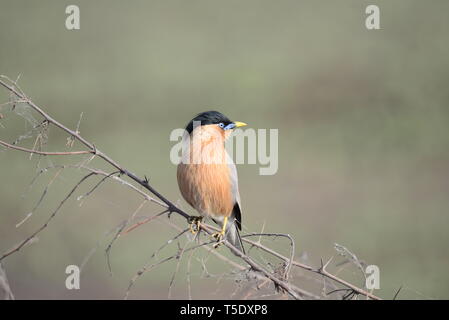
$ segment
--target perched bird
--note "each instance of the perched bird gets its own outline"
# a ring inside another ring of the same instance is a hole
[[[177,178],[180,191],[184,199],[199,213],[201,217],[194,217],[191,222],[192,234],[199,230],[199,224],[203,217],[210,218],[221,227],[221,231],[213,235],[218,242],[225,238],[243,253],[244,249],[239,233],[241,229],[241,204],[238,186],[237,168],[225,149],[225,141],[230,135],[234,128],[245,126],[244,122],[232,121],[218,111],[207,111],[199,114],[187,124],[182,142],[183,146],[182,159],[177,168]],[[196,229],[192,228],[196,223]]]

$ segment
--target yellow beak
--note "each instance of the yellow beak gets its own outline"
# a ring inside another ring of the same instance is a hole
[[[235,127],[242,127],[248,125],[246,123],[237,121],[234,121]]]

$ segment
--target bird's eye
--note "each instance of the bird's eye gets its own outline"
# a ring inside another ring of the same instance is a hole
[[[219,123],[218,125],[220,128],[224,128],[224,124],[223,123]]]

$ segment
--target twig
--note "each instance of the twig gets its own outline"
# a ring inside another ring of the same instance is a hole
[[[87,179],[91,176],[95,174],[93,173],[89,173],[88,175],[84,176],[61,202],[59,205],[50,216],[46,221],[45,223],[29,236],[19,244],[15,247],[11,249],[6,252],[1,256],[0,257],[0,262],[7,257],[15,252],[17,252],[30,241],[38,234],[47,227],[49,223],[56,215],[64,204],[72,195],[81,184]]]
[[[117,171],[110,173],[106,175],[90,190],[84,194],[78,197],[77,199],[78,201],[89,196],[106,180],[112,176],[116,174],[120,173],[120,171]]]
[[[187,263],[187,275],[186,273],[187,280],[188,298],[188,300],[192,300],[191,280],[191,274],[190,276],[191,270],[191,260],[195,251],[192,250],[189,256]]]
[[[307,265],[293,260],[292,264],[297,267],[326,277],[349,288],[362,295],[374,300],[382,300],[375,295],[360,288],[330,273],[324,267],[316,268]],[[244,238],[243,237],[243,241],[255,246],[285,261],[289,261],[289,258],[288,258],[269,248],[265,246]]]
[[[148,265],[148,264],[141,268],[131,280],[126,292],[125,295],[124,299],[127,299],[133,286],[137,279],[145,273],[160,265],[173,259],[177,257],[178,255],[178,251],[177,253],[173,255],[163,259],[151,265]],[[214,243],[216,241],[210,241],[210,242],[197,245],[196,245],[185,250],[185,252],[186,252],[197,249],[198,248],[205,245]]]
[[[123,235],[128,233],[141,226],[142,225],[147,223],[157,218],[166,213],[168,213],[168,209],[147,218],[142,221],[140,221],[130,227],[121,233]]]
[[[54,176],[47,185],[44,190],[41,196],[36,204],[32,210],[27,214],[25,218],[23,218],[20,222],[16,224],[16,228],[20,227],[20,226],[28,220],[39,207],[42,202],[47,194],[49,188],[53,182],[59,175],[63,169],[64,168],[60,168],[56,173]]]
[[[17,150],[25,152],[32,154],[37,154],[47,156],[64,156],[71,155],[90,154],[94,152],[90,151],[80,151],[60,152],[48,152],[36,150],[29,149],[22,147],[10,144],[0,140],[0,145],[2,145],[8,148]]]
[[[176,257],[176,258],[178,261],[176,265],[175,271],[173,273],[169,284],[168,293],[168,299],[172,298],[171,297],[171,290],[174,284],[175,278],[179,270],[180,265],[182,257],[184,253],[186,248],[191,241],[187,241],[182,248],[180,246],[178,249],[178,253]],[[192,249],[191,254],[195,251],[193,250]],[[178,245],[179,247],[179,242]]]
[[[262,243],[260,241],[262,236],[275,237],[282,237],[287,238],[290,242],[291,247],[290,254],[290,259],[288,262],[286,269],[285,275],[285,279],[288,280],[293,262],[295,251],[295,244],[294,240],[289,234],[275,233],[250,233],[252,234],[247,234],[242,236],[242,238],[245,238],[255,236],[259,236],[258,244]]]
[[[401,285],[395,294],[393,298],[393,300],[396,300],[399,294],[402,289],[402,285]]]

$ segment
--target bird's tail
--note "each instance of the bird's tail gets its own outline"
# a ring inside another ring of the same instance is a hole
[[[230,219],[230,221],[228,221],[228,227],[225,229],[227,230],[226,235],[228,241],[239,250],[246,255],[240,235],[235,219]]]

